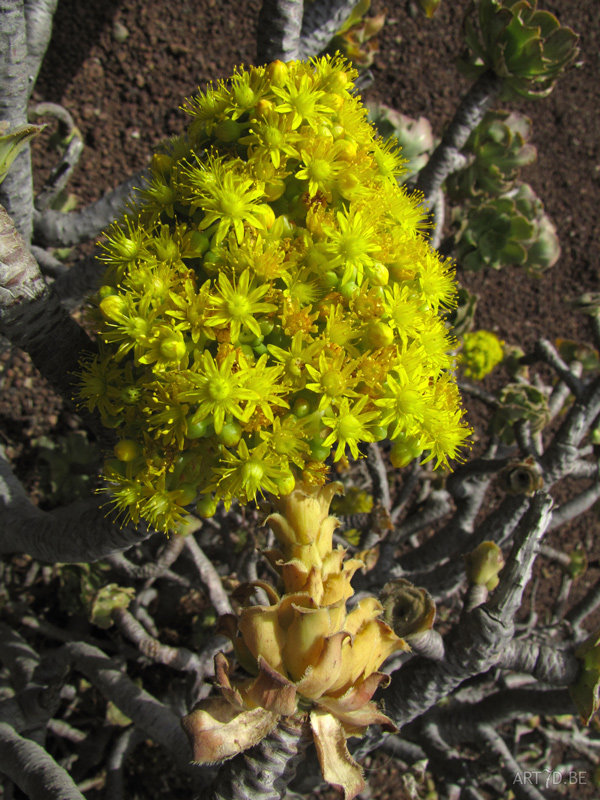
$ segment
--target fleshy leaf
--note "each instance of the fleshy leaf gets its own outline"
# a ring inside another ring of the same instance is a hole
[[[588,725],[592,717],[600,709],[600,628],[589,636],[576,650],[575,655],[582,663],[582,667],[576,683],[569,687],[570,694],[577,708],[583,725]]]
[[[42,131],[45,125],[41,125],[23,124],[6,133],[0,128],[0,184],[4,180],[11,165],[19,153],[36,135]]]

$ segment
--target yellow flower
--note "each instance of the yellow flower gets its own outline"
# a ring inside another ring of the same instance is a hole
[[[218,366],[209,352],[205,352],[193,370],[186,370],[183,377],[189,387],[179,393],[180,400],[197,406],[193,419],[202,419],[212,414],[215,432],[218,434],[222,430],[226,414],[229,414],[245,422],[248,413],[246,409],[241,407],[240,402],[254,399],[255,393],[244,385],[243,373],[232,373],[236,353],[231,353]]]
[[[364,406],[371,400],[366,394],[360,398],[351,409],[347,398],[342,398],[337,413],[333,412],[331,416],[323,416],[323,423],[333,429],[323,442],[324,447],[338,443],[333,461],[338,461],[345,453],[346,445],[350,450],[355,459],[360,457],[358,446],[359,442],[373,442],[373,433],[368,429],[369,423],[374,424],[374,420],[378,419],[380,415],[378,411],[364,411]]]
[[[210,299],[211,314],[205,323],[210,326],[229,326],[231,341],[235,343],[239,338],[241,326],[246,326],[256,336],[260,336],[261,330],[255,316],[277,310],[277,305],[261,301],[269,289],[269,283],[252,289],[249,270],[245,270],[235,285],[222,272],[219,276],[218,285],[218,294]]]

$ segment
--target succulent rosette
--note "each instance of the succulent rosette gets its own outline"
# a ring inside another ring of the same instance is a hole
[[[411,441],[411,452],[442,465],[459,454],[469,435],[455,382],[453,346],[441,313],[456,301],[452,265],[431,248],[426,235],[426,208],[395,181],[404,166],[396,148],[378,137],[352,87],[356,74],[340,57],[238,69],[230,80],[218,83],[184,104],[192,122],[184,135],[170,142],[152,161],[150,177],[122,220],[109,230],[103,251],[108,270],[91,310],[101,354],[83,366],[79,402],[98,413],[119,439],[104,468],[112,502],[124,517],[164,530],[176,527],[194,501],[199,514],[210,517],[219,501],[247,503],[266,492],[278,496],[291,492],[297,478],[319,486],[327,480],[327,459],[358,458],[362,444],[388,438]]]
[[[393,723],[371,698],[377,689],[388,684],[390,678],[378,669],[392,652],[411,649],[381,618],[385,609],[378,599],[368,595],[347,612],[346,603],[354,593],[350,583],[354,574],[364,563],[355,557],[345,560],[346,550],[340,546],[334,549],[332,535],[339,521],[328,513],[331,497],[343,487],[338,482],[319,487],[299,483],[290,494],[273,501],[277,511],[267,519],[279,545],[265,554],[281,577],[282,594],[263,581],[241,586],[235,594],[243,603],[239,614],[221,617],[221,630],[231,638],[237,660],[250,677],[230,677],[230,665],[222,653],[215,658],[215,671],[221,696],[200,702],[183,723],[191,741],[195,762],[204,764],[229,758],[261,740],[285,716],[308,715],[325,779],[344,788],[346,798],[353,797],[364,786],[361,769],[349,755],[344,742],[348,736],[361,735],[371,723],[394,731]],[[270,605],[250,605],[249,600],[255,589],[263,589]]]
[[[530,99],[544,97],[550,94],[556,81],[566,68],[574,64],[579,53],[577,45],[579,36],[569,28],[560,25],[559,20],[551,13],[537,8],[537,0],[480,0],[472,3],[464,23],[465,40],[471,52],[460,66],[467,75],[474,77],[489,69],[502,79],[505,91]]]

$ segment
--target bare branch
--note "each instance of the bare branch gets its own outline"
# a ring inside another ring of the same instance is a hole
[[[223,587],[221,579],[214,566],[206,556],[200,547],[192,534],[186,538],[186,547],[198,571],[200,579],[206,589],[212,604],[219,615],[232,613],[231,607],[228,596]]]
[[[19,736],[10,725],[0,722],[0,771],[16,783],[31,800],[85,800],[66,770],[59,766],[43,747],[26,738]]]
[[[29,93],[28,76],[28,59],[25,18],[23,0],[0,0],[0,33],[2,40],[0,51],[0,121],[7,121],[10,128],[27,123],[27,101]],[[27,145],[14,161],[8,174],[0,187],[0,204],[6,207],[16,226],[26,242],[30,242],[32,234],[33,190],[30,150]]]
[[[299,57],[303,59],[307,59],[321,53],[349,15],[356,4],[356,0],[316,0],[312,4],[307,4],[302,23]]]
[[[263,0],[258,20],[257,39],[257,60],[259,64],[271,62],[275,60],[288,61],[298,59],[299,55],[300,33],[302,25],[303,8],[304,4],[303,0]]]
[[[500,735],[491,726],[483,725],[479,727],[479,733],[486,745],[499,758],[500,770],[507,786],[511,788],[515,796],[520,800],[545,800],[543,795],[535,786],[524,779],[522,770]]]
[[[24,0],[27,42],[27,58],[29,94],[33,91],[41,65],[51,38],[53,18],[58,4],[58,0]]]
[[[114,610],[112,615],[113,619],[123,634],[134,643],[143,654],[156,663],[161,663],[181,671],[193,672],[203,679],[206,673],[200,674],[203,670],[203,665],[196,654],[183,647],[174,647],[163,644],[155,638],[149,635],[142,626],[128,610],[120,608]]]
[[[148,170],[142,170],[129,178],[115,189],[79,212],[65,213],[49,210],[34,213],[34,242],[41,246],[67,247],[89,241],[97,236],[115,220],[123,211],[134,190],[142,185],[149,175]]]
[[[418,174],[416,190],[424,195],[425,203],[431,203],[445,179],[464,164],[464,157],[461,152],[471,133],[481,121],[499,93],[503,82],[492,73],[486,72],[480,76],[459,105],[454,117],[444,134],[442,140],[423,169]]]
[[[189,763],[191,756],[187,740],[177,716],[169,709],[150,694],[138,686],[125,674],[118,669],[114,662],[99,649],[80,642],[73,642],[64,646],[64,653],[72,662],[74,667],[85,675],[104,695],[108,699],[112,700],[119,709],[130,718],[152,739],[166,748],[175,759],[181,769],[189,772]]]

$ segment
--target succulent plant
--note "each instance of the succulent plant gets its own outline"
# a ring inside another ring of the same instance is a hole
[[[463,335],[463,342],[459,357],[459,363],[462,367],[466,377],[476,380],[481,380],[493,370],[495,366],[501,362],[504,356],[503,343],[494,333],[484,330],[479,330],[474,332],[468,332]]]
[[[580,644],[575,653],[576,658],[581,662],[581,669],[576,682],[569,687],[570,694],[579,712],[581,723],[587,726],[600,708],[600,630],[596,630]]]
[[[547,396],[538,388],[525,382],[508,383],[503,389],[500,395],[500,406],[495,412],[490,423],[490,428],[493,433],[501,437],[506,443],[511,444],[514,440],[512,426],[520,420],[529,422],[533,431],[541,430],[547,423],[550,417]]]
[[[38,134],[44,129],[45,125],[22,124],[9,131],[9,122],[2,121],[0,124],[0,184],[4,180],[12,163],[22,149]]]
[[[379,134],[385,139],[394,141],[401,150],[401,154],[404,161],[404,171],[398,177],[399,183],[404,183],[424,167],[434,146],[434,140],[431,125],[426,117],[421,117],[416,120],[382,104],[375,103],[366,105],[369,110],[369,118],[375,126]]]
[[[455,209],[454,219],[461,223],[456,238],[456,257],[461,266],[468,271],[479,271],[486,267],[497,269],[511,265],[519,265],[531,274],[538,274],[553,266],[560,256],[560,247],[554,226],[544,211],[542,203],[528,184],[520,184],[517,188],[505,195],[490,201]]]
[[[470,293],[464,286],[459,286],[456,298],[456,306],[445,311],[445,317],[452,331],[455,336],[462,336],[473,328],[476,309],[479,296],[474,293]]]
[[[340,53],[344,56],[359,70],[366,69],[372,65],[379,48],[376,37],[383,27],[386,16],[385,11],[371,17],[366,17],[371,5],[371,0],[358,0],[348,17],[332,39],[327,48],[327,52],[331,54]]]
[[[471,5],[464,22],[464,33],[466,42],[471,51],[461,64],[463,71],[473,78],[490,69],[503,80],[506,92],[529,98],[545,97],[551,92],[556,81],[566,68],[576,61],[579,51],[577,46],[578,36],[570,28],[561,26],[557,18],[549,12],[537,9],[537,0],[479,0]]]
[[[516,112],[498,111],[489,111],[467,140],[464,151],[472,157],[468,166],[450,176],[446,182],[451,199],[475,198],[485,195],[495,197],[506,193],[514,187],[520,168],[536,160],[536,147],[527,143],[531,133],[531,121],[526,117]]]
[[[345,738],[362,734],[371,723],[394,731],[394,725],[371,698],[377,689],[388,684],[390,678],[378,669],[386,658],[397,650],[409,650],[408,645],[381,618],[385,607],[373,596],[364,597],[348,612],[345,604],[352,595],[351,579],[364,562],[354,557],[344,561],[346,551],[341,547],[333,548],[332,534],[339,521],[328,513],[331,499],[342,487],[338,482],[319,487],[299,483],[291,493],[274,501],[276,512],[267,519],[279,546],[266,554],[281,579],[283,593],[261,580],[241,587],[235,595],[243,601],[240,614],[221,617],[221,628],[231,639],[236,657],[249,677],[234,677],[223,653],[215,658],[217,682],[222,696],[201,701],[182,722],[191,742],[194,762],[205,764],[229,758],[259,742],[275,727],[281,718],[308,715],[324,778],[342,788],[348,800],[364,788],[361,769],[348,753]],[[250,605],[247,600],[256,587],[264,590],[270,605]],[[428,607],[426,626],[431,625],[434,611]]]
[[[211,516],[219,500],[248,502],[265,493],[289,494],[298,478],[320,486],[327,480],[326,459],[359,458],[361,444],[383,439],[410,439],[416,451],[440,465],[458,455],[468,436],[453,373],[452,344],[440,312],[454,303],[455,287],[452,265],[433,250],[423,234],[427,219],[418,196],[410,196],[395,180],[403,165],[395,146],[378,138],[352,88],[356,73],[340,57],[238,70],[232,78],[190,100],[185,107],[192,120],[186,133],[153,158],[149,182],[123,219],[108,232],[104,258],[108,268],[90,314],[98,332],[100,355],[83,366],[79,401],[115,430],[118,441],[103,468],[112,502],[125,517],[166,531],[179,523],[193,501],[202,516]]]

